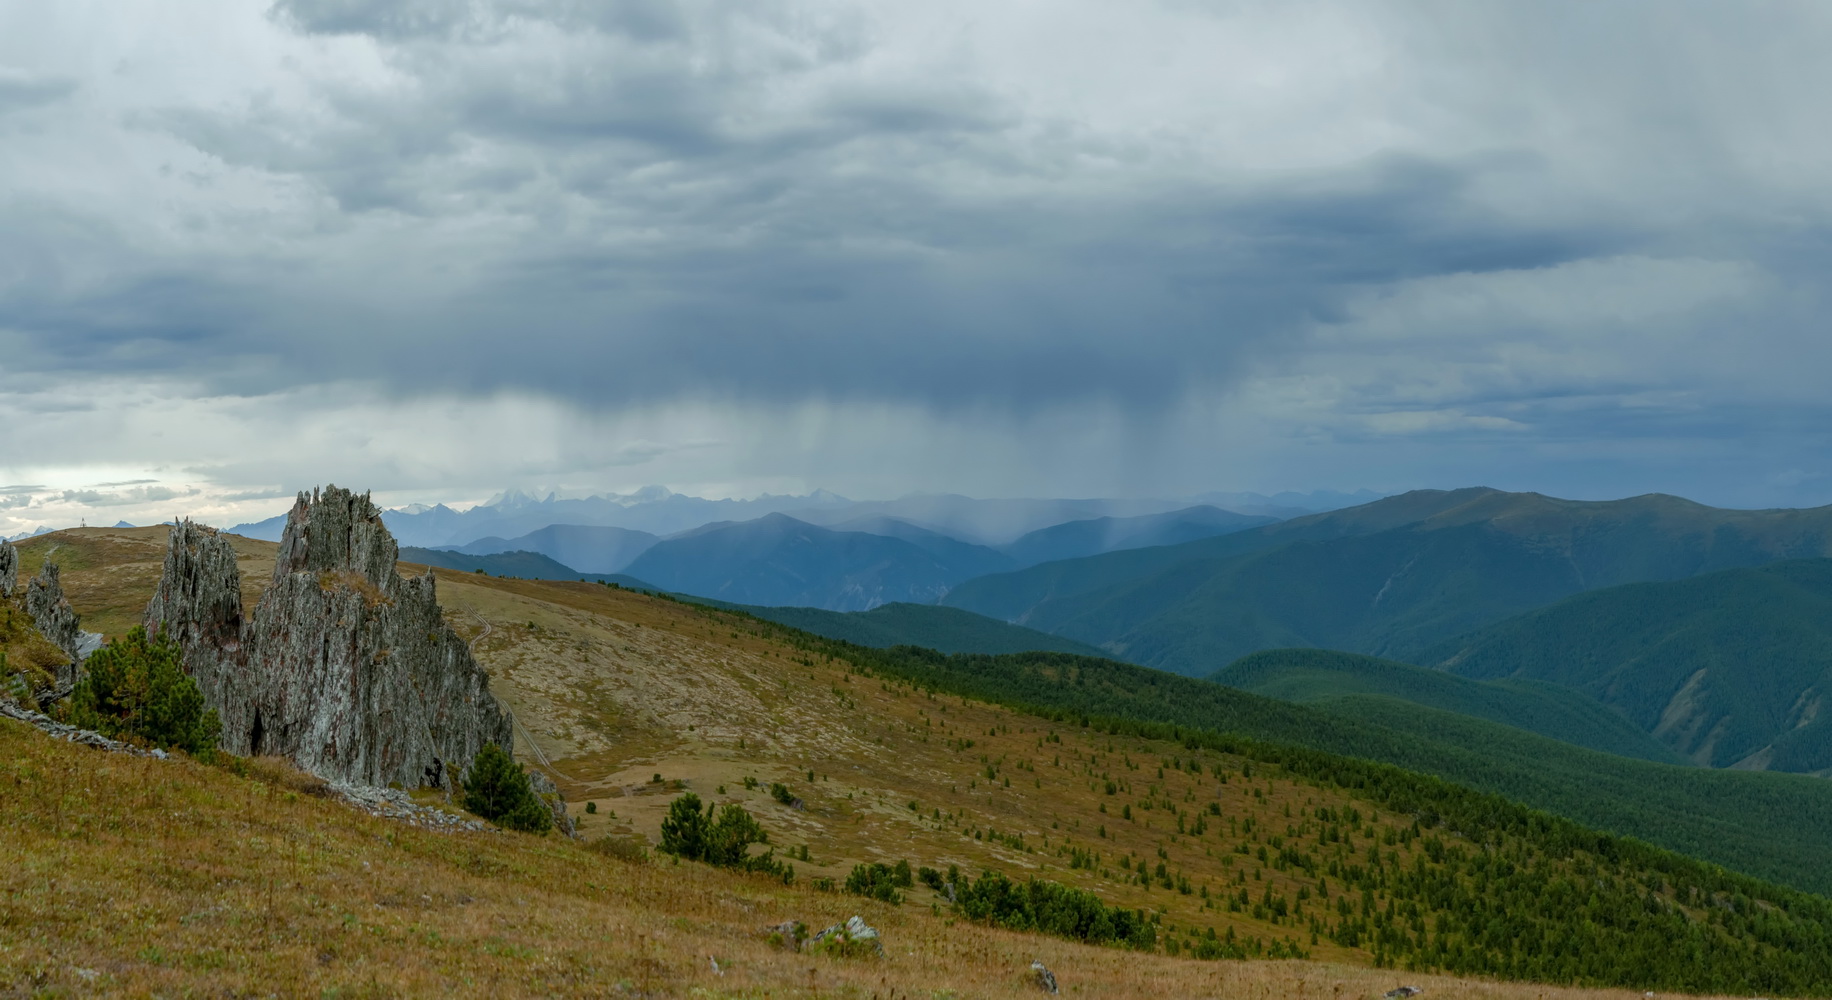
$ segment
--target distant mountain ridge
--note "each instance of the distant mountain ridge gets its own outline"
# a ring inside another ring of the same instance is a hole
[[[657,543],[628,565],[627,572],[665,590],[745,604],[807,606],[835,611],[861,611],[892,602],[933,603],[964,575],[942,558],[905,539],[859,532],[832,531],[779,513],[749,521],[710,524]]]
[[[1675,497],[1652,495],[1615,501],[1575,501],[1482,488],[1419,492],[1174,546],[1127,551],[1053,563],[965,582],[947,594],[944,603],[1099,646],[1124,659],[1191,674],[1205,674],[1256,650],[1289,647],[1338,649],[1410,661],[1435,643],[1588,590],[1637,581],[1679,579],[1715,570],[1832,553],[1832,509],[1748,511],[1714,509]]]
[[[873,518],[894,518],[968,543],[995,547],[1011,543],[1029,532],[1072,521],[1160,514],[1200,505],[1231,507],[1225,498],[1239,499],[1244,514],[1285,517],[1356,502],[1361,495],[1333,493],[1215,494],[1196,499],[978,499],[952,494],[917,494],[894,500],[855,501],[821,489],[806,495],[765,495],[751,499],[708,499],[675,493],[653,485],[627,494],[550,490],[506,490],[472,508],[460,511],[444,504],[416,504],[385,512],[386,523],[403,544],[432,548],[461,548],[486,537],[513,540],[553,525],[625,528],[664,537],[715,522],[751,520],[769,513],[783,513],[826,528]],[[253,538],[276,540],[283,520],[277,517],[233,526],[230,532]]]
[[[1280,519],[1265,515],[1245,514],[1204,505],[1156,514],[1127,517],[1108,517],[1068,522],[1033,531],[1000,548],[1019,566],[1030,566],[1046,562],[1085,557],[1115,551],[1178,544],[1275,523]]]
[[[585,573],[618,573],[660,540],[656,535],[622,527],[554,524],[512,539],[491,536],[447,549],[452,552],[478,556],[517,551],[536,552]]]

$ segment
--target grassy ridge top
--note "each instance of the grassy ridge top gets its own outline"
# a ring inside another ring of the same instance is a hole
[[[1324,650],[1295,649],[1260,652],[1242,658],[1211,677],[1214,682],[1281,700],[1312,704],[1352,718],[1367,718],[1357,710],[1361,700],[1344,701],[1354,696],[1380,696],[1487,720],[1605,753],[1671,764],[1689,762],[1596,700],[1555,685],[1529,681],[1482,682],[1394,661]],[[1396,728],[1407,727],[1402,717]]]

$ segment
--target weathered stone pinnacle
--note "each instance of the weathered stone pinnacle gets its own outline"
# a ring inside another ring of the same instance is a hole
[[[299,497],[288,518],[272,583],[244,620],[234,551],[222,535],[187,522],[174,527],[159,589],[146,614],[149,628],[165,627],[182,643],[185,666],[224,721],[223,749],[242,755],[276,754],[328,779],[379,785],[441,786],[461,774],[485,742],[511,747],[511,716],[488,691],[488,680],[465,643],[442,619],[432,575],[403,580],[394,570],[398,548],[369,497],[331,486]]]
[[[78,617],[62,591],[58,565],[47,560],[39,574],[28,583],[25,601],[27,610],[41,634],[65,653],[70,662],[56,668],[53,697],[62,698],[75,686],[81,661],[89,650]]]
[[[4,539],[0,537],[0,598],[10,597],[16,587],[19,558],[17,549]]]

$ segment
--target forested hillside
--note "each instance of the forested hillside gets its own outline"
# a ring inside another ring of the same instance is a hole
[[[1817,892],[1832,892],[1832,784],[1801,776],[1702,769],[1643,761],[1602,753],[1468,716],[1381,698],[1391,712],[1376,718],[1352,718],[1129,664],[1063,654],[947,655],[905,647],[889,650],[867,649],[809,637],[818,649],[934,687],[1073,719],[1106,720],[1102,725],[1159,725],[1229,734],[1293,748],[1382,762],[1504,797],[1595,828],[1637,838],[1754,875]]]
[[[1368,718],[1370,695],[1501,723],[1553,739],[1612,754],[1672,764],[1687,763],[1684,758],[1639,729],[1621,715],[1586,696],[1554,684],[1511,680],[1483,682],[1398,662],[1324,650],[1297,649],[1266,651],[1248,655],[1210,678],[1217,683],[1277,699],[1313,705],[1352,718]]]
[[[1716,573],[1682,581],[1630,585],[1588,593],[1431,647],[1420,660],[1466,677],[1527,679],[1552,682],[1588,695],[1612,707],[1669,746],[1701,764],[1803,772],[1832,771],[1832,713],[1821,711],[1832,688],[1832,559],[1812,559]]]

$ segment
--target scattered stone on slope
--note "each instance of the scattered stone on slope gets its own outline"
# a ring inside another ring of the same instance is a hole
[[[19,561],[18,550],[5,539],[0,537],[0,598],[10,597],[16,586]]]
[[[394,571],[398,548],[369,497],[332,486],[300,496],[288,516],[272,581],[251,614],[243,613],[234,550],[220,533],[188,521],[173,527],[160,586],[146,612],[147,626],[167,628],[184,649],[184,664],[223,721],[222,748],[238,755],[277,754],[326,779],[372,786],[451,787],[486,741],[510,748],[512,718],[488,691],[488,680],[465,643],[442,619],[432,574],[405,580]]]
[[[40,633],[65,653],[69,661],[55,669],[54,688],[40,701],[61,699],[69,694],[76,684],[82,661],[99,646],[101,637],[97,634],[83,632],[79,619],[63,593],[58,565],[47,560],[40,573],[27,584],[26,607]]]
[[[23,707],[8,699],[0,699],[0,716],[32,725],[55,738],[111,752],[165,759],[169,756],[166,751],[159,749],[146,749],[113,739],[96,732],[61,723],[43,714]]]
[[[1059,994],[1059,989],[1056,978],[1052,972],[1039,960],[1033,960],[1030,967],[1033,972],[1035,984],[1044,992],[1050,994]]]
[[[332,796],[349,805],[380,817],[395,819],[419,828],[443,831],[491,832],[497,829],[485,822],[416,803],[402,790],[331,780],[326,788]]]

